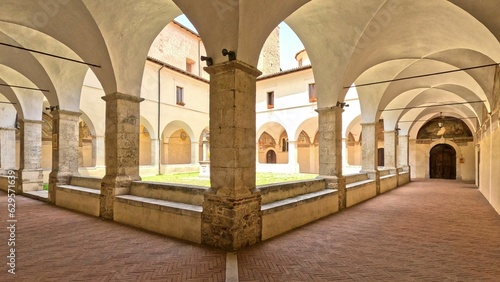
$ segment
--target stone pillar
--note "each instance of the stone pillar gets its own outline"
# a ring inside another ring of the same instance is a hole
[[[95,139],[95,149],[96,167],[101,167],[105,166],[105,140],[104,136],[96,136]]]
[[[202,243],[208,245],[234,251],[246,246],[259,242],[261,238],[262,221],[260,213],[261,197],[255,186],[256,174],[256,115],[255,111],[256,99],[256,77],[262,73],[251,66],[237,60],[233,60],[204,68],[210,75],[210,173],[211,187],[204,196],[202,219]]]
[[[21,129],[20,142],[21,149],[20,155],[20,167],[18,173],[18,185],[16,193],[21,193],[25,192],[42,190],[43,178],[43,171],[41,166],[42,150],[42,121],[22,120],[20,122]]]
[[[200,157],[199,154],[199,142],[191,142],[191,164],[198,164],[199,162]]]
[[[288,158],[289,162],[288,163],[291,171],[289,172],[294,173],[299,173],[300,171],[299,165],[298,162],[298,145],[297,147],[298,142],[296,141],[288,141]]]
[[[347,167],[349,166],[348,159],[348,140],[347,138],[343,138],[342,141],[342,165],[343,167]]]
[[[61,110],[52,111],[53,118],[52,139],[52,170],[49,176],[49,203],[55,203],[56,199],[56,189],[57,185],[70,184],[71,176],[78,175],[79,159],[79,119],[80,113]]]
[[[160,154],[159,149],[160,144],[158,143],[161,142],[157,139],[152,139],[151,142],[151,160],[152,160],[151,164],[157,167],[159,167],[159,158]]]
[[[397,131],[384,131],[384,159],[385,163],[384,165],[385,167],[390,169],[391,173],[395,173],[397,165]]]
[[[339,209],[342,209],[346,207],[346,188],[345,179],[342,174],[342,115],[343,109],[336,107],[327,107],[317,109],[319,124],[319,176],[326,180],[328,189],[338,189],[339,205]]]
[[[120,195],[128,194],[130,190],[131,182],[140,180],[139,171],[139,145],[140,123],[140,103],[144,99],[137,97],[120,93],[114,93],[101,97],[106,103],[105,155],[106,173],[102,181],[101,186],[100,216],[109,219],[113,219],[113,204],[115,196]]]
[[[378,170],[378,151],[377,128],[377,123],[361,123],[362,129],[362,166],[361,173],[366,173],[370,179],[376,180],[376,186],[377,194],[380,194],[380,174]]]
[[[409,171],[409,136],[407,135],[400,136],[402,135],[398,136],[398,159],[397,157],[398,163],[398,167],[403,169],[403,171]]]
[[[14,170],[16,167],[16,128],[0,128],[0,175],[7,175],[9,170]]]

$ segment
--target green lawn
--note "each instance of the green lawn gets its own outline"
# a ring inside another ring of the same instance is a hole
[[[175,183],[193,185],[199,186],[210,187],[210,179],[200,178],[198,172],[193,173],[182,173],[166,175],[162,175],[143,177],[142,180],[146,181],[160,182]],[[274,173],[257,173],[256,178],[256,185],[262,185],[276,183],[299,180],[314,179],[318,174],[296,174]]]

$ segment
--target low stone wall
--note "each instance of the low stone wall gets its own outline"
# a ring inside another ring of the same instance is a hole
[[[256,187],[260,190],[262,197],[262,205],[286,199],[291,198],[304,194],[320,191],[326,189],[326,182],[323,180],[319,180],[311,179],[313,180],[297,181],[293,181],[276,184],[264,185]]]
[[[201,219],[202,207],[177,203],[166,201],[127,195],[122,196],[116,196],[114,204],[114,220],[118,222],[147,230],[161,234],[197,243],[201,243]]]
[[[169,201],[201,206],[204,200],[204,195],[203,195],[208,188],[204,187],[189,185],[164,183],[155,182],[137,181],[132,183],[130,191],[130,195]]]
[[[56,198],[55,205],[66,208],[72,210],[99,217],[100,215],[100,190],[95,190],[97,189],[83,187],[68,185],[61,185],[56,188]]]
[[[72,176],[71,179],[71,185],[85,187],[100,190],[101,186],[102,178],[98,177],[88,177],[76,176]]]
[[[357,204],[376,196],[376,182],[373,180],[368,180],[361,183],[353,183],[354,185],[351,184],[351,186],[347,185],[346,194],[346,208]]]
[[[410,176],[410,172],[408,171],[402,171],[404,172],[400,172],[399,176],[398,174],[399,179],[398,181],[400,186],[409,183],[411,181]]]
[[[381,176],[380,179],[380,193],[384,193],[398,187],[398,175],[396,174],[388,174],[390,175]]]
[[[352,184],[352,183],[364,181],[369,180],[367,174],[363,173],[355,173],[353,174],[348,174],[344,175],[346,181],[346,185]]]
[[[91,215],[99,217],[100,215],[100,193],[101,179],[94,177],[87,177],[73,176],[70,181],[70,185],[60,185],[56,187],[56,198],[55,204],[61,207]]]
[[[297,181],[257,187],[262,192],[262,205],[261,209],[262,215],[262,232],[261,239],[265,240],[334,213],[338,211],[338,195],[336,190],[326,189],[326,182],[323,180],[310,180],[306,181]]]
[[[115,221],[161,234],[197,243],[201,243],[201,223],[202,205],[204,198],[204,192],[209,188],[187,185],[137,181],[132,183],[129,195],[123,195],[115,197],[114,206],[114,212],[113,217]]]
[[[345,176],[346,180],[346,207],[352,206],[369,199],[376,196],[376,184],[375,180],[369,179],[367,174],[360,173],[358,174],[351,174]]]

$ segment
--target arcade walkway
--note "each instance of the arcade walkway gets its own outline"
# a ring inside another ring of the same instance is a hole
[[[419,180],[289,233],[237,252],[239,281],[498,281],[500,274],[500,217],[472,185],[454,181],[436,180]],[[0,192],[0,220],[4,227],[0,228],[1,264],[0,281],[224,281],[226,274],[226,253],[215,249],[194,245],[59,208],[33,199],[17,196],[16,255],[16,276],[7,273],[7,200],[6,193]]]

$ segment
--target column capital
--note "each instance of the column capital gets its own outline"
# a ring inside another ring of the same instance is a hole
[[[360,123],[361,126],[373,126],[378,124],[378,122],[367,122],[363,123]]]
[[[56,119],[61,117],[62,116],[73,116],[78,117],[83,113],[79,112],[76,112],[64,110],[55,110],[51,112],[53,117],[54,118]]]
[[[100,98],[107,102],[115,100],[126,100],[139,103],[145,100],[144,99],[144,98],[139,97],[127,94],[119,93],[120,92],[116,92],[114,93],[108,94],[105,96],[104,96]]]
[[[34,120],[22,119],[20,120],[19,121],[19,122],[24,123],[39,124],[43,124],[43,121],[41,120]]]
[[[221,63],[206,67],[204,67],[204,70],[211,75],[218,75],[222,73],[226,73],[231,71],[235,69],[238,69],[250,74],[256,77],[260,76],[263,73],[253,66],[238,60],[231,60],[233,61],[229,61]]]
[[[0,127],[0,131],[15,131],[19,129],[12,127]]]
[[[345,110],[339,107],[334,106],[330,106],[328,107],[323,107],[315,109],[315,111],[319,113],[324,112],[335,111],[337,111],[335,112],[340,111],[340,113],[343,113],[344,111]]]

